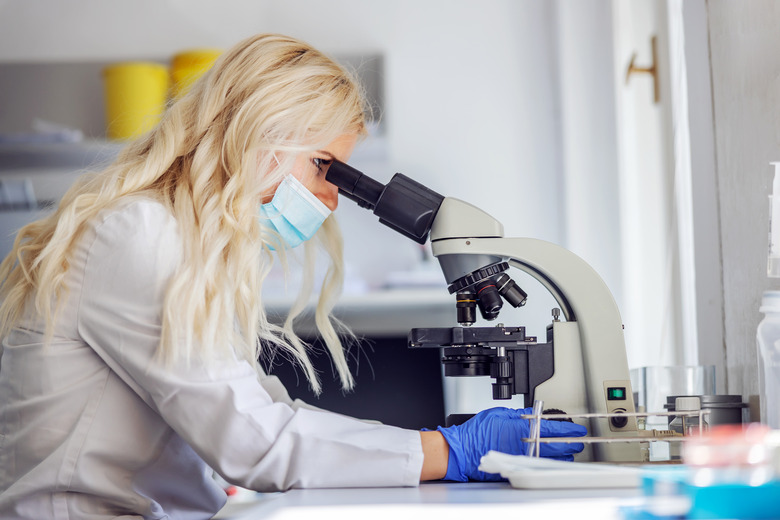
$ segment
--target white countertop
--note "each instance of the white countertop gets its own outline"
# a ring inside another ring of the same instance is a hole
[[[242,504],[230,504],[215,518],[235,520],[251,520],[272,518],[278,520],[337,518],[338,520],[392,518],[425,518],[429,520],[435,518],[476,520],[482,515],[510,514],[510,518],[597,518],[601,519],[620,518],[618,508],[636,501],[641,494],[638,489],[631,488],[534,490],[514,489],[507,482],[489,483],[477,483],[428,482],[414,488],[320,489],[293,490],[283,493],[259,494],[256,501]]]

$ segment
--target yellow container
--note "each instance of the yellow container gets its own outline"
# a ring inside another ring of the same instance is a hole
[[[177,54],[172,58],[171,63],[172,97],[176,98],[186,93],[192,84],[204,73],[209,69],[221,54],[223,51],[216,49],[194,49]]]
[[[135,138],[151,130],[159,121],[166,107],[169,84],[168,68],[161,64],[152,62],[124,62],[106,67],[103,71],[107,128],[107,136],[111,139],[123,140]]]

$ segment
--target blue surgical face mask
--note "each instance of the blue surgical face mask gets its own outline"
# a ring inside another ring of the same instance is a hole
[[[260,212],[262,223],[271,227],[280,234],[287,248],[293,248],[314,236],[324,221],[331,213],[328,207],[323,203],[292,175],[287,175],[277,188],[271,202],[261,205]]]

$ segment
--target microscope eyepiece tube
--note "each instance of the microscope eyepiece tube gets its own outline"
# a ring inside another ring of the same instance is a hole
[[[357,202],[359,206],[371,210],[379,219],[381,223],[421,244],[425,243],[428,238],[434,219],[443,200],[443,196],[408,177],[398,173],[385,185],[369,177],[358,170],[337,160],[333,160],[327,170],[325,179],[339,188],[340,193]]]

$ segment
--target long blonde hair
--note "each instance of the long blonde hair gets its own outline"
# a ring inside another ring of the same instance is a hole
[[[100,173],[85,176],[65,194],[54,214],[22,227],[11,252],[0,265],[0,338],[6,335],[20,319],[25,303],[31,300],[47,324],[46,335],[50,339],[57,311],[67,289],[64,282],[72,250],[91,219],[123,198],[139,195],[161,201],[176,218],[184,247],[182,262],[172,278],[163,303],[162,332],[158,353],[164,360],[225,355],[228,346],[240,357],[255,364],[266,343],[290,354],[304,370],[315,393],[320,391],[320,381],[307,355],[307,346],[293,331],[293,320],[302,312],[313,291],[313,267],[316,245],[323,246],[331,261],[321,289],[315,315],[315,323],[331,355],[345,390],[354,386],[343,348],[330,314],[343,282],[342,239],[333,218],[329,217],[318,234],[316,244],[305,244],[306,267],[302,291],[281,328],[268,321],[261,297],[261,287],[274,259],[268,245],[279,239],[257,219],[261,197],[278,184],[298,154],[321,149],[344,133],[365,134],[365,97],[354,78],[331,59],[301,41],[281,35],[260,35],[244,40],[225,53],[183,98],[170,105],[159,125],[148,134],[127,146],[112,165]],[[281,151],[283,159],[279,168],[275,156]]]

